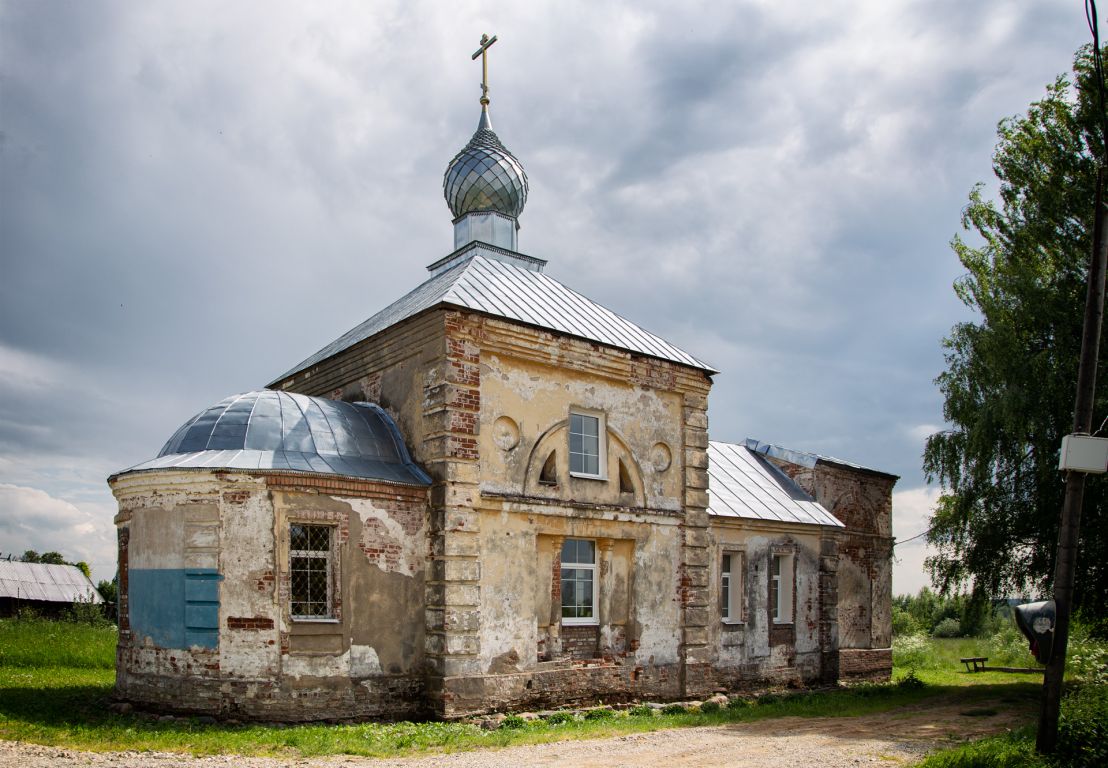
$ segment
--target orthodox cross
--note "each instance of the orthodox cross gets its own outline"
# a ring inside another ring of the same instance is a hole
[[[482,60],[482,82],[481,86],[482,94],[480,102],[483,106],[489,105],[487,78],[487,49],[498,40],[495,35],[490,38],[487,34],[483,34],[480,41],[481,45],[479,49],[472,55],[471,60],[476,60],[479,55]]]

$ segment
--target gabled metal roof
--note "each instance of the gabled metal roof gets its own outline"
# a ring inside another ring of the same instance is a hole
[[[782,471],[756,452],[743,445],[711,441],[708,446],[709,502],[708,513],[713,516],[741,518],[836,527],[845,526]]]
[[[272,386],[418,313],[439,305],[454,306],[528,324],[617,348],[716,373],[711,367],[661,338],[578,293],[532,267],[517,265],[508,253],[481,243],[474,243],[456,253],[454,262],[405,296],[345,334],[273,381]]]
[[[431,479],[411,459],[397,427],[387,413],[375,404],[341,402],[290,393],[266,390],[234,395],[198,413],[173,435],[156,458],[116,474],[164,469],[210,469],[285,471],[340,475],[412,485],[430,485]]]
[[[92,583],[77,566],[7,561],[0,560],[0,597],[40,601],[69,603],[82,602],[99,604],[105,602]]]

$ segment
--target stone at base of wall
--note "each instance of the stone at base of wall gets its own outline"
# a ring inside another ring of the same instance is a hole
[[[184,678],[147,674],[117,675],[116,697],[142,709],[179,714],[197,714],[248,720],[287,722],[413,718],[426,716],[423,676],[399,675],[357,679],[331,678],[308,685],[292,681]]]
[[[892,670],[892,648],[882,649],[839,649],[839,676],[841,680],[848,681],[856,680],[879,681],[886,681],[890,679]]]

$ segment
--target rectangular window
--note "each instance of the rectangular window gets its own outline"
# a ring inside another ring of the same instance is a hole
[[[769,602],[773,615],[773,622],[785,624],[793,623],[793,554],[772,554],[771,559],[769,594]]]
[[[597,478],[602,477],[603,461],[603,421],[602,416],[571,412],[569,419],[569,453],[571,474]]]
[[[597,599],[596,560],[596,543],[590,540],[566,539],[563,544],[561,555],[561,612],[563,624],[598,624],[595,608]]]
[[[741,623],[743,619],[742,603],[743,589],[743,566],[744,558],[741,552],[723,553],[721,569],[721,615],[724,623]]]
[[[308,620],[332,619],[334,615],[332,593],[332,526],[297,524],[290,524],[290,614],[293,619]]]

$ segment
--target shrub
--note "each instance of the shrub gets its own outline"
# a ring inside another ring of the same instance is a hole
[[[1036,663],[1033,656],[1030,652],[1028,642],[1012,620],[1002,625],[994,635],[989,638],[987,645],[987,653],[992,663],[999,665],[1023,666],[1028,667]]]
[[[753,701],[741,697],[731,698],[728,704],[728,709],[735,710],[747,708],[753,705]]]
[[[896,683],[897,688],[910,691],[919,690],[927,686],[916,674],[914,669],[910,669],[907,674],[900,678]]]
[[[711,713],[720,711],[721,707],[719,703],[715,701],[705,701],[700,706],[701,713]]]
[[[653,717],[655,712],[654,708],[647,705],[643,704],[634,706],[628,709],[629,716],[648,717]]]
[[[961,624],[958,619],[950,618],[945,618],[938,623],[934,628],[932,632],[933,636],[937,638],[954,638],[962,636]]]
[[[1102,686],[1108,684],[1108,643],[1094,640],[1088,637],[1071,638],[1067,652],[1067,671],[1075,678],[1087,684],[1097,684]]]
[[[584,719],[589,721],[596,720],[608,719],[612,718],[615,714],[613,710],[609,708],[599,708],[589,710],[584,713]]]
[[[1108,685],[1084,685],[1063,697],[1059,722],[1058,741],[1054,757],[1060,764],[1069,768],[1091,768],[1108,765]]]
[[[913,635],[921,633],[923,629],[921,625],[911,613],[900,607],[894,606],[892,609],[892,629],[894,636],[902,636]]]
[[[688,710],[683,704],[677,703],[667,704],[661,711],[665,715],[686,714]]]
[[[544,719],[546,723],[557,725],[572,722],[576,719],[575,713],[570,711],[557,711],[549,715]]]
[[[527,721],[518,715],[512,714],[508,714],[504,719],[499,726],[500,729],[521,729],[527,726]]]
[[[927,638],[921,634],[893,638],[893,658],[895,666],[912,668],[922,667],[930,652],[930,644]]]

